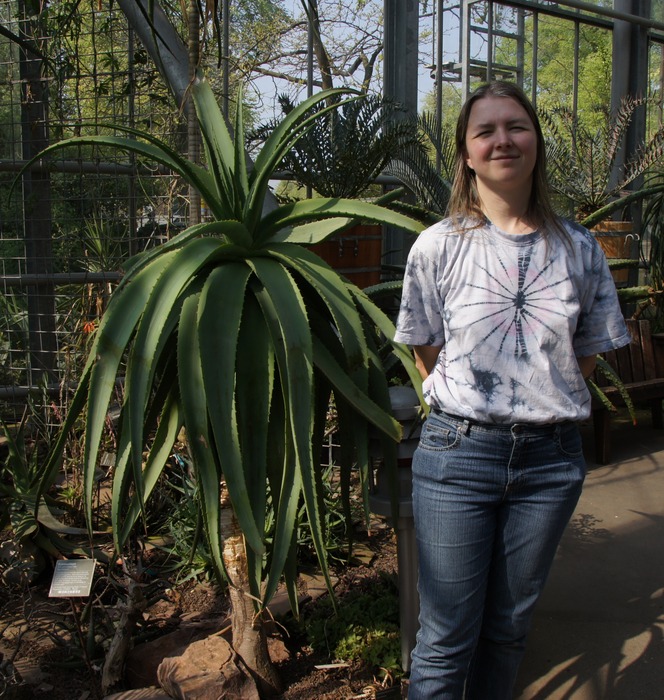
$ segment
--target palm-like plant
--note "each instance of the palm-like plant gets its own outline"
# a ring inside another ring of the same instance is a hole
[[[272,173],[285,154],[317,119],[310,111],[324,100],[340,98],[341,89],[319,94],[294,108],[275,128],[249,171],[244,157],[242,111],[238,105],[233,142],[207,80],[198,76],[190,86],[204,142],[207,169],[193,163],[150,135],[126,129],[129,137],[84,136],[51,146],[42,155],[73,143],[98,143],[133,152],[169,167],[199,191],[216,220],[190,227],[166,243],[130,261],[100,323],[58,444],[47,468],[56,471],[64,436],[79,415],[85,414],[86,442],[83,470],[87,513],[91,514],[94,473],[110,400],[117,378],[124,374],[124,399],[119,421],[118,454],[113,477],[112,522],[116,547],[121,551],[145,507],[182,426],[186,428],[214,564],[231,582],[234,646],[265,692],[279,684],[270,665],[256,601],[270,601],[284,572],[292,603],[296,603],[294,559],[296,518],[302,500],[307,508],[313,542],[326,575],[321,512],[321,476],[317,461],[329,398],[333,392],[345,441],[356,446],[356,461],[366,486],[369,466],[369,424],[378,427],[385,439],[385,455],[392,455],[401,430],[390,414],[388,389],[377,338],[392,335],[391,321],[358,289],[349,284],[302,244],[319,242],[357,217],[420,231],[421,224],[373,203],[339,199],[317,199],[288,204],[264,214],[263,203]],[[267,493],[274,505],[276,526],[270,544],[264,538]],[[418,376],[407,349],[390,343],[416,384]],[[348,491],[350,463],[341,478]]]
[[[307,131],[284,155],[281,166],[290,172],[301,186],[310,186],[318,195],[325,197],[357,197],[363,194],[395,155],[404,149],[423,151],[414,123],[405,117],[404,110],[392,101],[373,95],[364,95],[361,99],[340,101],[332,99],[327,106],[320,102],[309,108],[309,114],[318,116]],[[250,142],[265,140],[279,125],[279,121],[273,121],[258,128],[250,134]],[[278,98],[284,116],[291,114],[296,106],[285,94]]]
[[[397,151],[394,158],[388,164],[387,171],[396,177],[413,192],[419,205],[441,217],[445,214],[451,193],[451,184],[454,178],[455,156],[455,142],[453,134],[441,126],[441,122],[435,115],[426,112],[417,116],[416,127],[421,136],[421,143],[414,147],[410,145]]]
[[[664,156],[664,127],[660,127],[648,140],[640,145],[617,174],[615,166],[625,135],[637,109],[647,104],[647,99],[638,99],[627,96],[621,102],[615,114],[602,114],[600,126],[596,128],[589,127],[566,107],[560,107],[550,110],[540,110],[540,119],[546,132],[548,169],[551,188],[574,204],[576,219],[586,227],[591,228],[614,213],[662,189],[658,186],[631,191],[626,190],[628,186],[640,177]]]

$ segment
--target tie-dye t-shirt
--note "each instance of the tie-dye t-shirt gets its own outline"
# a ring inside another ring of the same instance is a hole
[[[395,340],[410,345],[442,346],[435,368],[423,385],[428,404],[455,415],[489,423],[542,423],[586,419],[590,414],[591,398],[575,357],[589,356],[628,344],[630,338],[620,310],[615,287],[603,253],[592,235],[581,227],[565,222],[572,246],[555,233],[544,237],[539,231],[523,235],[510,235],[489,224],[463,232],[447,219],[420,233],[409,255]]]

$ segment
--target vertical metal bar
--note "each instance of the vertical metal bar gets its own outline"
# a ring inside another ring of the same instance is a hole
[[[200,58],[199,9],[198,0],[190,0],[188,10],[189,15],[188,38],[188,51],[190,80],[193,80]],[[190,96],[187,100],[187,140],[189,160],[195,163],[200,162],[200,134],[195,106]],[[201,195],[195,187],[189,186],[189,208],[188,225],[194,225],[201,222]]]
[[[384,95],[400,104],[410,115],[416,115],[418,102],[419,42],[419,0],[384,0]],[[403,231],[392,227],[386,227],[384,238],[385,263],[404,265],[412,239],[406,236]]]
[[[129,241],[129,253],[133,256],[139,252],[139,247],[137,237],[137,230],[138,228],[137,217],[136,171],[132,166],[132,171],[128,177],[128,212],[130,236]],[[131,128],[135,128],[135,104],[136,79],[134,63],[135,41],[134,31],[132,27],[128,25],[128,123]],[[130,152],[130,161],[133,166],[136,164],[136,155]]]
[[[438,10],[436,20],[436,35],[437,39],[436,54],[436,79],[435,89],[436,121],[438,125],[442,125],[443,103],[443,65],[444,53],[443,49],[444,29],[444,0],[438,0],[437,4]],[[436,168],[440,172],[441,164],[441,156],[439,150],[436,148]]]
[[[524,10],[521,8],[517,8],[517,40],[516,81],[519,86],[523,88],[524,79],[525,47],[525,25]]]
[[[462,83],[462,104],[468,98],[470,90],[470,34],[471,30],[470,15],[470,10],[471,0],[461,0],[461,61]]]
[[[495,39],[494,34],[494,5],[493,0],[488,0],[487,27],[487,54],[486,77],[486,82],[490,82],[493,78],[493,70],[494,48]]]
[[[576,117],[578,110],[578,88],[579,66],[580,31],[580,25],[578,21],[575,21],[574,28],[574,53],[573,70],[572,111],[574,116]]]
[[[310,97],[313,95],[314,59],[314,36],[313,13],[307,12],[307,81],[307,96]]]
[[[39,153],[48,145],[49,135],[48,84],[44,71],[46,66],[38,54],[31,51],[31,46],[44,56],[46,52],[46,42],[47,32],[42,20],[40,3],[35,0],[21,0],[18,4],[20,21],[19,34],[24,43],[20,49],[21,105],[21,119],[23,159],[28,160]],[[53,271],[53,248],[50,173],[31,169],[22,176],[23,194],[23,213],[26,265],[27,274],[50,275]],[[28,379],[30,385],[38,385],[47,374],[52,380],[56,362],[55,287],[51,284],[27,286],[29,344],[30,356]]]
[[[531,99],[533,106],[536,106],[537,96],[538,66],[538,40],[539,18],[539,12],[533,12],[533,26],[532,49],[532,74]]]
[[[222,99],[222,109],[227,121],[229,117],[230,81],[230,0],[223,0],[222,11],[222,62],[223,66],[222,75],[223,92]]]

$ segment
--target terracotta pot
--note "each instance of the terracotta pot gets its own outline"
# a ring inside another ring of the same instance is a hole
[[[633,232],[633,223],[629,221],[604,221],[597,224],[591,231],[603,250],[608,260],[615,259],[633,259],[631,250],[633,241],[639,239]],[[617,286],[624,286],[628,284],[629,269],[612,270],[612,275]]]

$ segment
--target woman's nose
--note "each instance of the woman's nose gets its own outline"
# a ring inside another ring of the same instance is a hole
[[[500,145],[511,145],[511,137],[510,133],[508,129],[500,128],[496,130],[497,143],[500,147]]]

